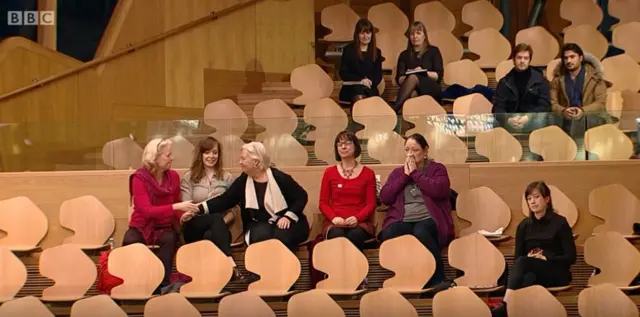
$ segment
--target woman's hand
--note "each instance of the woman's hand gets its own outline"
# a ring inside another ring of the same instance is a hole
[[[352,217],[347,218],[344,223],[345,226],[351,228],[356,227],[358,224],[357,218],[354,216],[350,216]]]
[[[361,83],[368,88],[371,88],[372,84],[372,81],[367,78],[365,78],[361,80]]]
[[[285,217],[281,217],[277,222],[277,227],[280,229],[288,229],[290,226],[290,221],[289,219]]]
[[[195,215],[194,213],[189,212],[185,212],[182,216],[180,220],[180,223],[183,224],[191,220]]]
[[[417,166],[413,156],[408,156],[405,161],[404,171],[407,176],[417,169]]]
[[[333,224],[337,226],[343,226],[345,223],[345,219],[344,219],[340,217],[335,217],[332,221]]]
[[[186,201],[182,202],[173,204],[173,209],[183,211],[189,213],[197,213],[199,210],[198,205],[192,203],[192,201]]]

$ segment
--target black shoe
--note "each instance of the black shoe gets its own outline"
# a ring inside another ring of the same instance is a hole
[[[233,270],[232,281],[243,282],[245,281],[246,277],[237,267],[234,267]]]
[[[507,312],[506,303],[505,305],[504,303],[499,306],[491,310],[492,317],[507,317]]]
[[[456,286],[456,283],[450,280],[445,280],[436,284],[432,287],[431,288],[434,294],[448,289]]]

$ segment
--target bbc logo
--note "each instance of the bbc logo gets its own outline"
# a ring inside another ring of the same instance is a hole
[[[9,25],[27,26],[44,25],[55,25],[55,11],[8,11],[7,21]]]

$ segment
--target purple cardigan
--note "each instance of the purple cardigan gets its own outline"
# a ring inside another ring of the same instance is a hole
[[[404,217],[404,188],[411,179],[421,189],[423,198],[429,211],[437,226],[439,238],[439,243],[442,247],[447,246],[454,237],[454,232],[450,201],[450,182],[446,168],[443,164],[431,160],[423,172],[415,170],[408,177],[404,172],[404,166],[394,169],[389,176],[380,193],[381,202],[389,207],[382,229],[386,228],[389,224],[401,221]]]

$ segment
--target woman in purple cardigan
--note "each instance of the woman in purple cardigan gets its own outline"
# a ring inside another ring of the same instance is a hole
[[[438,290],[446,289],[450,286],[450,282],[445,281],[444,268],[441,257],[441,248],[446,246],[454,237],[454,232],[450,202],[450,182],[447,171],[444,165],[428,159],[427,157],[429,145],[423,136],[419,134],[413,134],[407,139],[405,146],[406,160],[404,166],[394,169],[388,178],[380,193],[381,200],[389,209],[378,238],[383,241],[408,234],[414,235],[433,254],[436,264],[435,273],[427,285]]]

